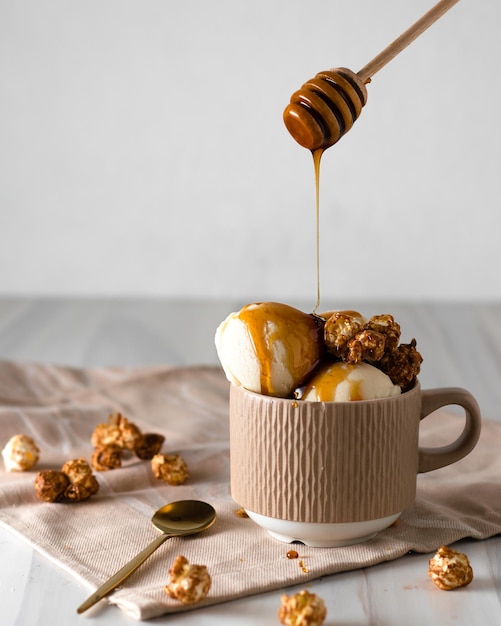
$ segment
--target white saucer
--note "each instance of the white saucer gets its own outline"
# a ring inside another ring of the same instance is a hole
[[[298,541],[310,547],[340,547],[364,542],[391,525],[398,519],[401,513],[382,518],[360,522],[344,523],[312,523],[282,520],[261,515],[246,509],[247,515],[258,525],[267,530],[272,537],[280,541],[287,543]]]

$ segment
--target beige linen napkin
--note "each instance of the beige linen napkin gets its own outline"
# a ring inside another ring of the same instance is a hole
[[[455,465],[418,477],[418,499],[393,526],[366,543],[350,547],[325,549],[300,547],[300,554],[307,571],[302,571],[297,561],[285,558],[288,546],[271,538],[250,520],[236,516],[237,506],[229,494],[228,384],[219,367],[155,367],[136,369],[76,369],[47,365],[0,362],[0,447],[16,432],[31,435],[42,449],[39,465],[32,471],[19,473],[0,471],[0,522],[8,527],[93,590],[156,537],[157,532],[150,523],[153,512],[163,504],[177,500],[195,498],[209,501],[219,514],[215,526],[197,537],[170,539],[118,590],[108,598],[136,620],[187,609],[163,593],[170,565],[177,554],[184,554],[190,562],[207,565],[213,581],[209,595],[197,608],[253,594],[307,582],[327,574],[368,566],[403,556],[410,551],[427,552],[465,537],[483,539],[501,532],[501,423],[484,422],[480,443],[470,455]],[[129,457],[121,469],[96,474],[101,487],[98,494],[86,502],[74,504],[49,504],[37,500],[32,482],[38,469],[59,468],[67,459],[91,456],[90,436],[97,424],[106,421],[109,412],[120,410],[145,432],[160,432],[167,437],[162,451],[181,454],[189,466],[190,476],[185,485],[174,487],[154,479],[149,462]],[[442,411],[426,419],[422,428],[426,445],[448,443],[462,425],[462,418]]]

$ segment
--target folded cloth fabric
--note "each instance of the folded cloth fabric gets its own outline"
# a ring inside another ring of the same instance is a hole
[[[206,565],[213,579],[210,593],[196,608],[309,581],[328,574],[354,569],[401,557],[410,551],[427,552],[466,537],[484,539],[501,532],[501,423],[485,422],[479,444],[469,456],[452,466],[418,477],[418,494],[414,505],[405,511],[397,523],[366,543],[342,548],[300,548],[305,571],[286,557],[287,545],[273,539],[250,520],[237,516],[238,505],[232,500],[229,489],[228,383],[219,367],[206,366],[177,368],[164,366],[128,369],[79,369],[41,364],[2,362],[0,366],[0,447],[18,432],[34,438],[41,452],[38,466],[27,472],[0,471],[0,522],[16,532],[38,550],[94,590],[155,538],[157,532],[149,522],[155,510],[168,502],[193,498],[208,501],[216,508],[218,518],[214,526],[198,536],[170,539],[108,599],[134,618],[145,619],[190,608],[169,597],[162,589],[168,581],[168,571],[176,555],[183,554],[192,563]],[[129,455],[120,469],[96,473],[101,489],[90,500],[72,504],[41,502],[35,495],[33,480],[40,469],[59,469],[66,460],[82,457],[89,459],[92,453],[91,435],[97,424],[107,421],[108,413],[120,411],[144,432],[156,432],[165,435],[164,452],[181,454],[191,472],[185,484],[174,487],[154,478],[150,463]],[[458,431],[458,416],[444,412],[439,419],[424,420],[422,431],[427,444],[439,445],[451,441],[451,431]]]

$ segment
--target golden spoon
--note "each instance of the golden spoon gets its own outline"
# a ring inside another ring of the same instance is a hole
[[[459,0],[440,0],[438,3],[356,74],[347,68],[336,68],[319,73],[291,96],[290,102],[284,111],[283,117],[285,125],[292,136],[299,144],[312,151],[326,149],[334,144],[353,126],[367,100],[367,93],[365,85],[371,81],[371,77],[435,22]]]
[[[201,532],[209,528],[216,521],[216,512],[212,506],[204,502],[193,500],[186,500],[171,503],[160,508],[152,517],[152,524],[163,533],[153,541],[141,552],[118,571],[77,608],[77,613],[81,614],[106,596],[138,569],[141,564],[161,545],[170,537],[191,535]]]

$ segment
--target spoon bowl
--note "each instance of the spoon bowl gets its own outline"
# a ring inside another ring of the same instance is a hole
[[[126,564],[101,586],[78,607],[77,613],[81,614],[106,596],[129,577],[154,551],[168,539],[172,537],[193,535],[203,531],[213,525],[216,519],[216,512],[210,504],[195,500],[184,500],[167,504],[156,511],[152,518],[152,524],[162,533],[134,558]]]
[[[216,518],[216,514],[214,508],[209,504],[201,501],[191,500],[185,500],[167,504],[156,511],[152,518],[152,524],[163,533],[171,536],[175,536],[195,534],[204,530],[212,526]]]

